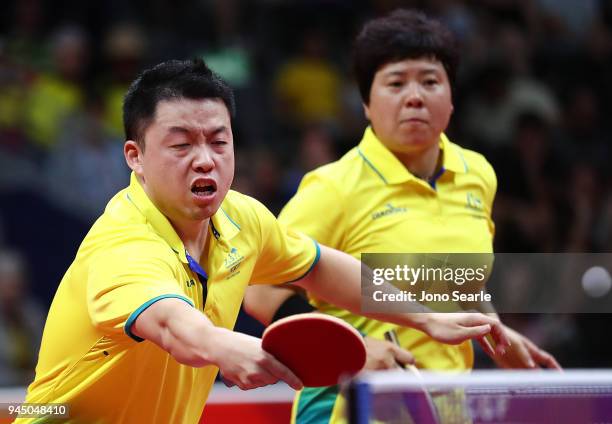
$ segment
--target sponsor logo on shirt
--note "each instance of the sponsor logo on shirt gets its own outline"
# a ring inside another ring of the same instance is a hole
[[[232,247],[224,260],[224,267],[229,270],[228,279],[234,276],[239,273],[238,269],[244,258],[235,247]]]
[[[392,215],[401,213],[405,213],[407,212],[407,208],[403,207],[396,207],[391,204],[393,203],[387,203],[385,209],[378,211],[377,211],[372,214],[372,219],[375,220]]]
[[[483,203],[481,199],[470,192],[467,193],[466,208],[468,208],[477,211],[482,212],[484,208]]]

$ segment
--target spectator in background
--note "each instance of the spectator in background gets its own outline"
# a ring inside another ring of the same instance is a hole
[[[31,141],[45,153],[57,143],[63,121],[68,115],[81,107],[83,101],[82,84],[89,61],[89,48],[88,39],[84,30],[76,26],[65,26],[58,29],[52,38],[51,45],[52,64],[53,68],[51,72],[38,75],[30,87],[26,104],[24,128]]]
[[[612,150],[610,146],[610,137],[604,129],[602,110],[604,106],[597,92],[597,88],[583,82],[573,86],[565,93],[562,125],[558,127],[558,136],[567,154],[573,158],[589,163],[593,166],[607,166]]]
[[[47,160],[44,173],[46,188],[44,192],[50,203],[57,205],[67,213],[79,218],[85,222],[93,222],[103,211],[105,206],[111,197],[124,186],[129,176],[129,171],[121,155],[123,150],[121,139],[108,131],[104,124],[102,106],[97,96],[93,96],[88,99],[85,108],[77,111],[66,118],[56,145]]]
[[[573,252],[589,252],[606,251],[600,250],[603,246],[597,242],[599,236],[597,223],[605,213],[605,187],[602,183],[603,179],[597,169],[587,162],[578,162],[573,166],[567,190],[568,194],[568,205],[571,211],[571,224],[569,228],[564,251]]]
[[[312,30],[304,33],[301,43],[299,54],[284,64],[276,77],[274,83],[275,95],[278,101],[281,118],[288,121],[284,123],[299,129],[314,123],[328,123],[337,124],[341,111],[342,77],[329,60],[327,56],[326,42],[322,33]]]
[[[24,101],[26,94],[27,77],[19,65],[13,62],[4,43],[0,42],[0,155],[5,154],[21,155],[25,153],[27,149],[27,139],[23,130],[22,120],[24,112]]]
[[[25,104],[27,78],[26,74],[20,66],[13,61],[7,50],[7,46],[0,41],[0,196],[5,190],[9,191],[17,188],[30,186],[36,174],[36,168],[33,162],[29,143],[23,125],[23,116],[25,108]]]
[[[495,61],[486,64],[476,72],[473,81],[466,90],[473,94],[468,96],[462,118],[467,138],[477,141],[480,146],[486,153],[502,146],[506,146],[511,142],[513,125],[518,116],[526,112],[533,112],[545,117],[551,124],[558,120],[558,106],[552,93],[541,83],[527,75],[518,75],[507,62]],[[515,60],[516,64],[522,63]]]
[[[250,165],[254,186],[254,195],[272,211],[276,216],[284,204],[281,194],[282,174],[282,167],[280,161],[275,152],[271,150],[258,149],[252,152]]]
[[[559,213],[563,204],[562,197],[565,192],[559,183],[565,180],[563,161],[552,144],[550,127],[544,117],[530,112],[519,115],[514,124],[514,134],[510,145],[499,147],[491,158],[498,173],[499,186],[494,211],[494,217],[496,224],[496,250],[504,252],[552,252],[560,250],[560,243],[557,221],[560,217]]]
[[[295,156],[292,165],[285,174],[283,190],[283,205],[295,194],[302,178],[306,173],[337,159],[337,155],[335,151],[336,145],[331,133],[325,126],[319,125],[311,125],[302,132],[298,148],[298,152]]]
[[[7,22],[9,26],[6,32],[6,38],[2,41],[6,43],[7,53],[14,64],[19,67],[21,71],[28,74],[45,67],[46,56],[43,42],[44,38],[44,26],[47,16],[43,0],[21,0],[13,2],[12,9],[10,4],[3,4],[3,12],[10,16]]]
[[[103,49],[108,67],[108,71],[105,76],[108,80],[103,82],[105,86],[103,96],[104,109],[103,114],[105,127],[120,140],[123,133],[122,108],[123,98],[131,82],[140,70],[147,55],[147,41],[143,29],[131,22],[122,22],[109,29],[105,37]]]
[[[574,0],[537,0],[536,2],[542,14],[542,17],[548,21],[553,25],[568,38],[576,38],[580,40],[586,37],[589,29],[597,19],[601,12],[601,1],[597,0],[582,0],[578,2]]]
[[[2,248],[0,252],[0,386],[28,384],[32,380],[45,318],[42,308],[29,297],[27,292],[26,269],[23,258],[16,252]]]

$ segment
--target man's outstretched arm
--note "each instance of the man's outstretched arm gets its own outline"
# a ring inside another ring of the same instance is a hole
[[[138,316],[131,328],[131,332],[142,339],[150,340],[169,353],[180,363],[195,367],[210,365],[219,366],[224,378],[242,389],[249,389],[275,383],[281,380],[297,390],[302,388],[302,383],[290,370],[261,348],[260,339],[219,327],[214,326],[204,314],[181,300],[173,298],[166,298],[155,302]]]

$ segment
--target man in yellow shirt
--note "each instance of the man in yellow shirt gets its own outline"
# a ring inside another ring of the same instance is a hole
[[[441,24],[419,13],[400,10],[388,16],[372,20],[365,25],[354,44],[353,66],[367,118],[370,122],[359,145],[335,162],[312,171],[304,177],[297,192],[280,214],[279,220],[291,228],[304,232],[319,242],[359,258],[364,253],[491,253],[494,230],[491,213],[497,182],[493,169],[483,156],[452,143],[444,134],[453,111],[451,85],[458,59],[452,36]],[[419,367],[440,370],[470,370],[473,364],[473,349],[469,340],[457,345],[444,344],[413,328],[398,328],[400,345],[412,353]],[[338,422],[340,410],[337,387],[303,389],[294,402],[294,420],[300,424]],[[250,288],[244,301],[246,310],[265,324],[282,315],[285,300],[303,311],[309,310],[306,305],[299,306],[289,289]],[[559,367],[554,358],[508,328],[513,345],[507,354],[493,357],[501,366],[524,367],[546,366]],[[312,305],[321,311],[342,318],[368,336],[379,339],[394,326],[351,313],[308,292]],[[398,351],[383,348],[382,357],[395,357]],[[394,365],[394,361],[384,359],[380,362]]]
[[[26,403],[65,403],[69,408],[70,422],[197,422],[218,371],[230,382],[247,389],[282,381],[299,390],[302,382],[287,368],[263,350],[259,339],[232,331],[247,284],[293,281],[321,298],[357,313],[360,308],[360,262],[341,252],[321,246],[304,235],[285,229],[263,205],[251,198],[229,190],[234,170],[232,119],[234,104],[231,89],[200,61],[168,61],[142,73],[131,86],[124,100],[125,158],[132,171],[130,186],[116,194],[85,238],[59,286],[47,318],[34,382],[28,387]],[[492,333],[504,347],[507,341],[498,320],[481,314],[405,314],[380,314],[381,319],[421,329],[443,341],[455,343]],[[338,275],[344,276],[342,285],[332,284]]]

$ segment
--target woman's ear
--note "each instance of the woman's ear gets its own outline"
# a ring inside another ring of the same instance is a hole
[[[370,114],[368,105],[364,103],[362,103],[363,108],[365,116],[368,121],[370,121]]]

